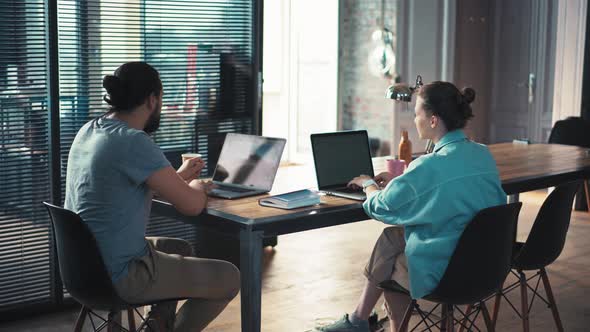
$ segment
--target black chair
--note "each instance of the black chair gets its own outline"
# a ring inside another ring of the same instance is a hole
[[[101,256],[94,236],[83,222],[80,216],[73,212],[51,204],[44,202],[51,218],[61,278],[65,287],[71,296],[82,305],[81,309],[74,328],[75,332],[82,331],[87,315],[90,318],[94,331],[100,331],[105,328],[110,332],[115,328],[131,332],[144,330],[153,331],[152,326],[147,322],[151,318],[159,318],[149,316],[143,317],[136,308],[155,304],[159,302],[130,304],[121,299],[114,288]],[[122,311],[126,311],[128,316],[129,328],[125,329],[117,322],[116,315]],[[108,316],[106,320],[93,310],[101,310],[108,311]],[[138,314],[142,321],[140,325],[136,330],[134,311]],[[157,319],[160,331],[164,331],[162,321]],[[98,318],[101,324],[96,326],[92,317]]]
[[[551,131],[548,143],[581,146],[581,147],[590,148],[590,122],[579,117],[570,117],[564,120],[557,121]],[[584,180],[584,190],[580,189],[577,196],[576,205],[576,210],[584,210],[584,205],[586,210],[590,211],[590,196],[588,180]]]
[[[563,331],[562,325],[547,275],[545,267],[555,261],[561,253],[565,243],[567,231],[569,227],[574,196],[579,187],[578,181],[556,187],[543,203],[525,243],[515,242],[514,246],[512,264],[512,272],[519,280],[496,294],[493,316],[493,322],[496,322],[502,296],[506,300],[522,319],[524,332],[529,332],[529,314],[534,300],[537,296],[550,307],[558,330]],[[521,293],[521,312],[509,301],[505,294],[520,286]],[[547,299],[543,298],[538,292],[539,278],[543,281]],[[527,278],[524,271],[536,271],[535,275]],[[531,289],[533,293],[530,303],[528,302],[527,289]],[[537,280],[534,288],[527,283]]]
[[[495,294],[501,287],[510,270],[510,264],[513,244],[518,216],[522,203],[519,202],[482,209],[467,226],[460,238],[446,270],[436,289],[432,293],[422,298],[436,303],[435,307],[427,313],[418,306],[417,299],[412,299],[401,322],[400,331],[407,331],[412,312],[417,311],[421,318],[420,322],[411,330],[414,331],[423,324],[426,326],[423,331],[438,327],[442,331],[452,332],[456,323],[462,328],[470,330],[474,327],[476,317],[482,312],[488,331],[494,331],[494,327],[485,303],[486,299]],[[393,281],[387,281],[379,284],[382,290],[409,294]],[[440,306],[442,310],[440,318],[432,319],[431,315]],[[468,305],[467,311],[463,312],[458,305]],[[462,315],[460,319],[454,317],[455,310]]]

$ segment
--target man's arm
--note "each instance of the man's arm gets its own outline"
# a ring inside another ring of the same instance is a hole
[[[197,180],[193,180],[188,183],[181,178],[170,165],[157,171],[148,177],[146,182],[150,189],[154,190],[165,200],[171,203],[180,212],[186,215],[196,215],[200,214],[207,204],[206,187]]]

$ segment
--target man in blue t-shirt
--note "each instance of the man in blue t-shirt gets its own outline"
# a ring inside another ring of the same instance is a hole
[[[205,328],[239,292],[239,270],[229,262],[193,257],[191,245],[184,240],[168,238],[145,238],[145,232],[150,213],[153,191],[171,203],[183,214],[198,215],[206,207],[209,184],[196,180],[205,164],[199,157],[184,161],[178,171],[174,170],[162,152],[149,135],[157,130],[160,119],[163,91],[158,72],[145,62],[130,62],[122,65],[113,74],[104,76],[103,85],[107,92],[104,99],[111,107],[106,114],[87,123],[77,133],[69,154],[66,184],[65,208],[78,213],[94,235],[113,284],[121,297],[132,304],[174,298],[189,298],[175,316],[176,302],[170,302],[153,309],[163,316],[167,331],[199,331]]]

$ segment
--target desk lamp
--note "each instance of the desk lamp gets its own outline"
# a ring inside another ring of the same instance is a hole
[[[411,102],[411,97],[414,92],[418,89],[423,86],[422,77],[419,75],[417,75],[416,81],[414,87],[410,87],[407,83],[397,83],[392,85],[388,87],[386,94],[386,98],[392,99],[398,101]]]

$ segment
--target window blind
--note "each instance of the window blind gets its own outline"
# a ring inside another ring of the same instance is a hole
[[[160,73],[164,89],[164,97],[160,130],[153,136],[175,166],[179,166],[181,153],[190,151],[203,154],[208,166],[203,175],[209,175],[215,165],[223,135],[228,132],[252,133],[254,129],[252,95],[252,1],[241,0],[169,1],[150,0],[121,2],[117,0],[89,1],[59,0],[59,7],[61,124],[62,159],[67,162],[67,153],[77,130],[88,120],[105,112],[107,105],[103,101],[102,77],[113,72],[120,64],[129,61],[146,61],[155,67]]]
[[[254,40],[255,0],[176,0],[170,1],[148,0],[57,0],[57,30],[46,29],[49,8],[44,0],[0,1],[0,183],[0,313],[29,306],[35,303],[59,303],[63,290],[56,290],[56,263],[53,259],[49,217],[40,202],[60,195],[63,203],[68,154],[79,127],[108,110],[103,98],[102,78],[126,61],[147,61],[159,71],[163,82],[164,94],[161,125],[154,138],[174,166],[179,167],[183,152],[202,153],[208,166],[201,175],[212,175],[225,134],[230,132],[259,133],[259,83],[253,74],[260,70],[253,60],[259,46]],[[194,243],[196,238],[194,227],[169,219],[154,216],[148,226],[148,235],[182,237]],[[47,39],[57,38],[59,48],[56,59],[47,59]],[[46,77],[52,61],[59,63],[58,80],[52,81]],[[50,91],[58,91],[58,108],[49,107]],[[60,129],[53,131],[51,125],[57,117]],[[59,151],[57,158],[50,152]]]
[[[40,202],[49,198],[48,157],[48,119],[47,104],[45,3],[41,0],[0,1],[0,96],[0,311],[11,309],[34,303],[45,303],[51,301],[52,291],[52,266],[49,219]]]
[[[104,113],[108,106],[103,100],[102,78],[126,61],[147,61],[159,71],[163,83],[164,95],[160,129],[154,134],[154,138],[174,166],[179,167],[183,152],[197,152],[202,154],[207,164],[202,176],[210,175],[215,166],[225,133],[232,132],[250,133],[254,132],[251,92],[253,42],[252,37],[252,1],[239,0],[171,1],[150,0],[121,2],[117,0],[89,1],[59,0],[60,77],[62,170],[64,181],[69,149],[77,131],[85,122]],[[163,235],[181,237],[194,242],[194,227],[163,218],[153,217],[147,235]]]

